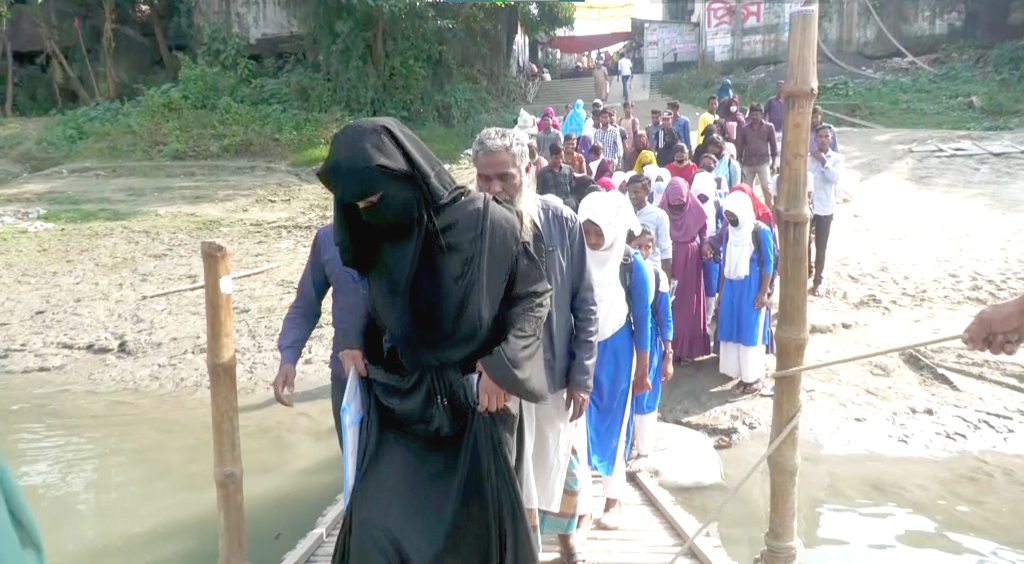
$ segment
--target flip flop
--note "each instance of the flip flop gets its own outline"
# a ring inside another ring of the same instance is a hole
[[[581,550],[578,549],[570,553],[561,552],[560,556],[564,564],[587,564],[587,559],[585,553]]]

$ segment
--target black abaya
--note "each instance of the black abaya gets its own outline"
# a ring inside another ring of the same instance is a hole
[[[436,157],[399,122],[388,118],[353,121],[336,135],[320,178],[334,189],[339,246],[344,257],[368,278],[372,317],[364,340],[369,372],[363,391],[367,409],[361,432],[357,478],[332,562],[365,564],[534,563],[538,559],[512,467],[516,415],[507,408],[492,414],[477,413],[474,373],[478,361],[501,388],[527,401],[542,402],[548,392],[540,336],[550,297],[543,264],[543,242],[538,232],[532,239],[523,239],[518,215],[491,197],[457,187]],[[354,203],[379,194],[378,209],[360,209]]]

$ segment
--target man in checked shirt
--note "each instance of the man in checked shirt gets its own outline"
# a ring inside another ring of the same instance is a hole
[[[593,137],[595,143],[600,143],[603,148],[602,156],[611,160],[615,165],[616,170],[621,169],[621,162],[623,154],[623,148],[620,130],[617,126],[611,126],[611,112],[606,108],[600,111],[599,116],[599,122],[600,126],[594,132]]]

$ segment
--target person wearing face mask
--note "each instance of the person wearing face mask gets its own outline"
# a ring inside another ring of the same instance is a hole
[[[741,182],[741,168],[738,162],[725,151],[725,143],[722,136],[716,135],[711,138],[708,147],[707,154],[714,156],[717,160],[715,171],[715,175],[722,178],[726,186],[733,186]]]
[[[461,562],[534,564],[539,559],[514,470],[519,402],[543,403],[549,397],[541,332],[552,298],[545,272],[543,235],[511,208],[495,198],[458,186],[443,164],[407,127],[391,117],[350,121],[333,137],[328,156],[316,175],[334,193],[335,239],[343,262],[367,278],[370,312],[359,342],[342,342],[344,368],[361,376],[364,417],[360,427],[356,476],[332,559],[333,564],[364,564]]]
[[[689,160],[689,151],[686,145],[679,143],[675,147],[675,152],[673,162],[669,163],[665,167],[673,178],[682,178],[687,184],[691,184],[694,176],[698,169],[697,165]]]
[[[651,187],[651,193],[648,199],[649,203],[657,205],[661,200],[668,182],[672,178],[667,170],[659,167],[655,164],[644,167],[643,174],[648,181]]]
[[[700,252],[707,238],[707,214],[687,183],[680,178],[673,178],[667,186],[661,205],[669,217],[670,235],[673,246],[673,257],[671,279],[677,283],[673,303],[674,335],[674,353],[676,359],[685,362],[710,354],[711,350],[707,330],[705,310],[706,305],[703,281],[703,260]]]
[[[777,258],[770,229],[756,220],[752,203],[748,194],[738,191],[729,194],[724,203],[724,215],[728,224],[723,250],[722,266],[719,285],[717,337],[719,344],[720,373],[739,380],[732,390],[738,395],[756,394],[761,390],[765,373],[765,364],[770,333],[769,318],[769,287]]]

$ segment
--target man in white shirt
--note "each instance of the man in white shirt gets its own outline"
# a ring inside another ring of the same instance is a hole
[[[618,62],[618,70],[622,84],[623,94],[624,101],[629,99],[629,90],[628,88],[632,73],[632,61],[624,54]]]
[[[660,264],[667,276],[671,276],[672,243],[670,235],[670,220],[665,211],[659,207],[647,202],[652,188],[650,182],[643,174],[634,174],[627,180],[626,187],[627,194],[633,206],[640,224],[650,227],[654,233],[656,241],[650,260],[656,264]]]
[[[820,295],[827,246],[836,202],[835,187],[839,177],[839,170],[843,161],[843,156],[837,152],[830,149],[832,138],[831,128],[826,124],[820,124],[814,132],[815,146],[810,152],[808,162],[808,172],[813,176],[813,190],[810,196],[810,203],[812,215],[809,242],[809,277],[813,277],[813,285],[812,294],[816,296]],[[811,247],[814,251],[813,266],[811,263]]]

